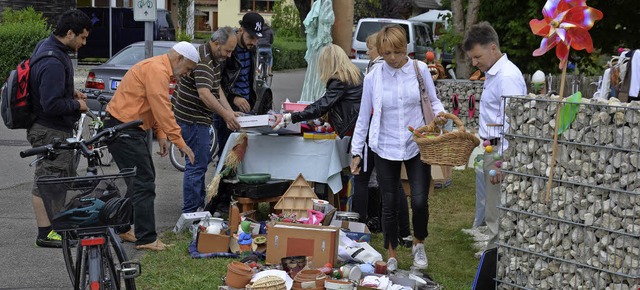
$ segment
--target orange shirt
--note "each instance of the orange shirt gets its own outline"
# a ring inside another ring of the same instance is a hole
[[[173,77],[173,73],[168,55],[164,54],[143,60],[131,67],[125,75],[108,105],[106,111],[121,122],[129,122],[139,119],[143,120],[142,129],[147,130],[153,128],[158,139],[167,138],[179,148],[184,148],[186,144],[181,135],[181,130],[175,119],[169,95],[169,86]]]

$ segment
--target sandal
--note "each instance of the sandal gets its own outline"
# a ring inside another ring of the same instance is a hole
[[[458,116],[460,111],[459,100],[458,101],[458,96],[457,94],[453,94],[452,97],[452,113],[456,116]]]

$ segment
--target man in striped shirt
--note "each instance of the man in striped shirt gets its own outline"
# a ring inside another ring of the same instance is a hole
[[[225,97],[220,85],[221,71],[221,64],[230,56],[237,44],[234,30],[230,27],[222,27],[214,33],[209,41],[198,48],[201,60],[191,74],[181,78],[175,96],[174,111],[176,119],[181,128],[182,136],[188,146],[193,149],[195,157],[195,163],[186,162],[183,180],[183,213],[195,212],[200,208],[204,208],[205,188],[205,174],[211,158],[209,150],[210,132],[214,113],[223,119],[229,129],[236,130],[240,128],[234,113]]]
[[[244,15],[242,20],[239,22],[240,26],[236,31],[237,45],[229,59],[225,62],[222,74],[222,86],[229,102],[234,110],[245,113],[266,114],[268,110],[272,108],[272,99],[267,100],[268,104],[262,104],[261,96],[257,96],[255,78],[257,54],[256,47],[259,38],[263,37],[264,18],[259,14],[254,12],[249,12]],[[220,155],[232,131],[225,128],[223,120],[217,117],[214,121],[218,135]]]

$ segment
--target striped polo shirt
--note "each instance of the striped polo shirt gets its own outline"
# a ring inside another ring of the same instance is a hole
[[[209,110],[199,96],[197,89],[202,88],[209,89],[214,96],[219,99],[219,93],[221,73],[221,66],[211,54],[209,42],[199,46],[198,50],[201,59],[194,70],[188,75],[181,78],[177,89],[174,94],[175,101],[174,104],[174,112],[176,119],[179,123],[208,125],[212,124],[213,111]]]

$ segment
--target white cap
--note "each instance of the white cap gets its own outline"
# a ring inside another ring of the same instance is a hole
[[[531,82],[532,83],[544,83],[545,81],[545,75],[542,71],[538,70],[532,75]]]
[[[185,41],[181,41],[173,46],[172,49],[186,58],[196,63],[198,63],[200,59],[199,53],[198,52],[196,48],[190,43]]]

